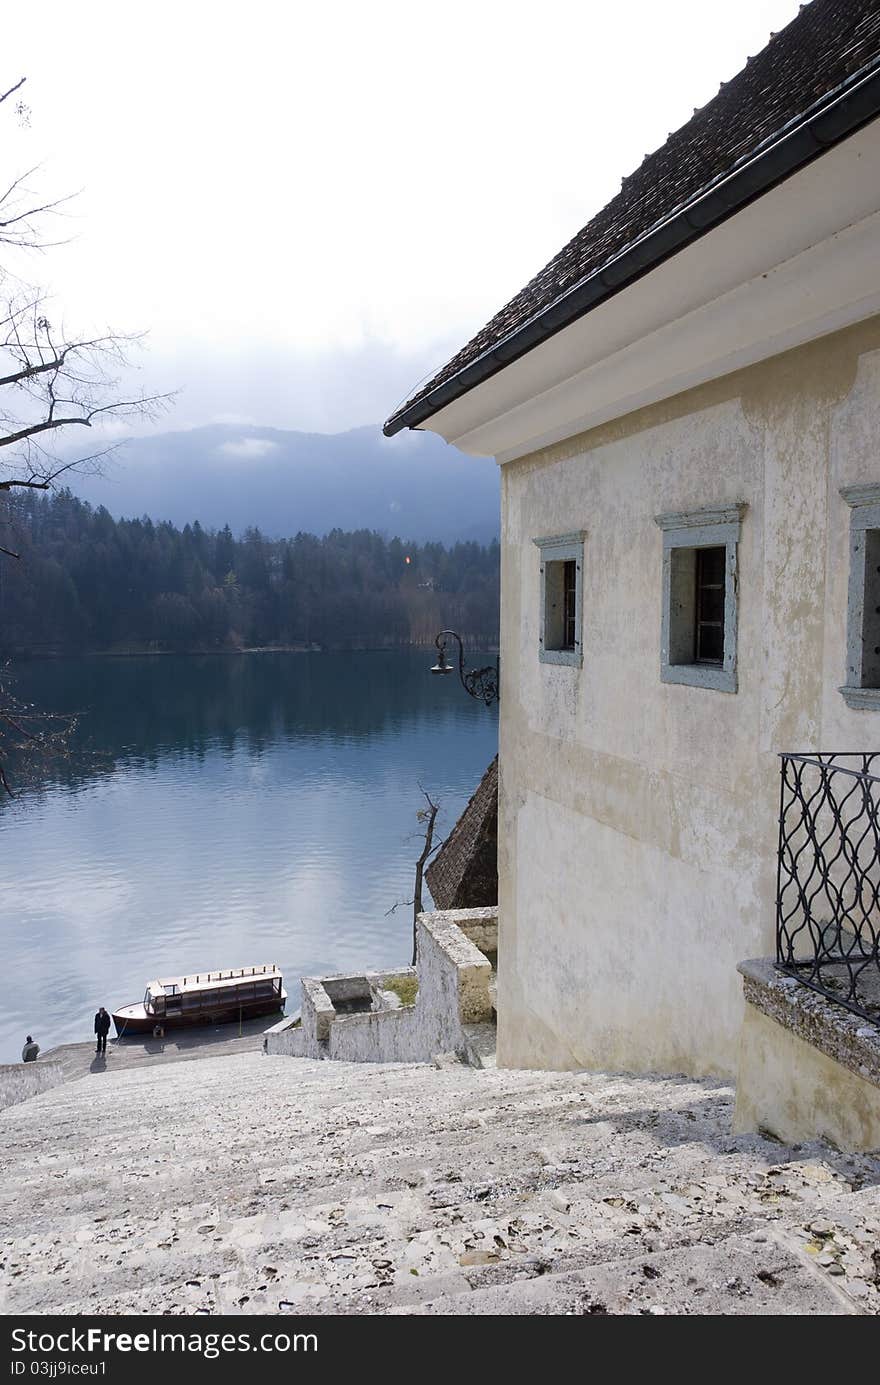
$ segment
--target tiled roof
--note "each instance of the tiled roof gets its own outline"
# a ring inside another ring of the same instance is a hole
[[[436,906],[441,909],[448,909],[490,906],[497,903],[497,829],[498,761],[497,755],[487,769],[478,787],[440,851],[427,869],[425,878]]]
[[[555,304],[575,286],[602,269],[641,238],[745,164],[845,84],[880,60],[880,0],[813,0],[730,81],[658,150],[646,158],[638,169],[623,181],[621,191],[460,351],[388,421],[388,430],[411,408],[505,340],[517,334],[538,315]]]

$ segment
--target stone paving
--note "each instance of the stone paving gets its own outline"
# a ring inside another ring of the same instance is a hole
[[[130,1068],[166,1064],[173,1062],[262,1051],[267,1019],[263,1017],[238,1023],[169,1031],[165,1038],[140,1037],[110,1038],[105,1056],[97,1057],[94,1042],[60,1045],[42,1052],[39,1061],[59,1063],[64,1070],[66,1081],[78,1078],[88,1073],[103,1074]]]
[[[880,1312],[880,1158],[842,1155],[824,1146],[785,1147],[760,1138],[730,1136],[732,1091],[721,1084],[665,1078],[475,1070],[450,1062],[438,1066],[346,1065],[245,1052],[90,1074],[0,1113],[4,1171],[0,1193],[0,1307],[4,1313],[136,1313],[844,1314]]]

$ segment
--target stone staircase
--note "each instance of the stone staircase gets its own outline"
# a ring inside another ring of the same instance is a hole
[[[91,1074],[0,1113],[5,1170],[0,1191],[0,1309],[4,1313],[161,1313],[728,1314],[877,1313],[880,1307],[880,1160],[729,1135],[732,1091],[721,1084],[680,1079],[505,1071],[442,1061],[436,1066],[326,1063],[250,1052]]]

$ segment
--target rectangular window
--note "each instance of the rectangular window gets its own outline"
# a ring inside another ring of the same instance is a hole
[[[661,681],[729,691],[737,691],[736,662],[737,606],[737,554],[744,503],[686,513],[680,512],[655,517],[663,533],[663,592],[661,642]]]
[[[542,662],[573,665],[581,665],[583,532],[558,537],[534,540],[540,551],[540,622],[539,657]]]
[[[846,683],[840,690],[849,707],[880,710],[880,485],[842,488],[841,495],[852,508],[850,527],[850,569],[848,603],[847,658]]]

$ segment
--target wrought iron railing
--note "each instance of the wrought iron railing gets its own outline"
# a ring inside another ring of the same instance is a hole
[[[820,754],[782,754],[777,895],[777,967],[874,1024],[880,1024],[880,753]]]

